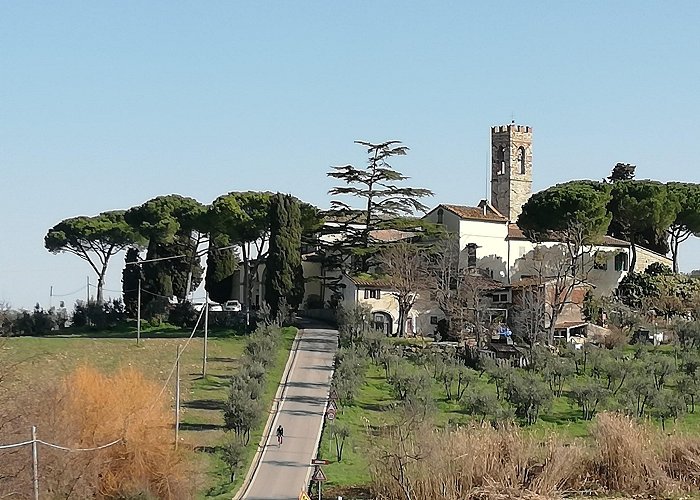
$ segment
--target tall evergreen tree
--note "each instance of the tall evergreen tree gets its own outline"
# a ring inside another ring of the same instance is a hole
[[[127,315],[133,318],[137,316],[139,278],[141,271],[138,265],[132,264],[138,261],[139,255],[139,249],[132,247],[127,250],[125,258],[125,266],[122,272],[122,291],[124,304]]]
[[[349,262],[344,263],[342,267],[349,267],[352,272],[369,272],[373,262],[372,256],[381,248],[372,237],[373,232],[379,229],[396,228],[405,228],[406,219],[418,212],[424,212],[428,209],[419,199],[432,195],[431,190],[400,186],[408,177],[393,169],[389,162],[393,157],[406,155],[408,148],[399,141],[389,141],[377,144],[357,140],[356,143],[366,147],[368,154],[368,165],[364,168],[359,168],[349,165],[335,167],[326,175],[343,181],[345,185],[332,188],[328,194],[343,196],[351,196],[359,200],[361,207],[351,207],[350,203],[338,200],[331,201],[331,209],[327,215],[341,222],[343,238],[341,243],[345,254],[350,254]]]
[[[211,300],[221,303],[233,298],[234,284],[234,274],[238,267],[237,257],[235,248],[232,248],[229,238],[225,235],[221,234],[212,234],[210,238],[209,250],[207,256],[207,267],[205,281],[205,288],[208,293]]]
[[[271,198],[270,211],[270,245],[266,263],[265,286],[265,297],[274,318],[278,313],[283,299],[295,311],[303,299],[303,276],[301,260],[301,214],[299,202],[291,196],[278,193]]]

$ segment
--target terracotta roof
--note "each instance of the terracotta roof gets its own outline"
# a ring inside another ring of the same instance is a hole
[[[580,327],[588,325],[588,322],[582,321],[563,321],[555,323],[555,328],[562,329],[567,329]]]
[[[392,289],[394,288],[390,280],[386,278],[377,278],[355,277],[347,275],[348,279],[354,284],[359,287],[367,287],[385,289]]]
[[[523,232],[516,223],[509,223],[508,228],[508,238],[511,239],[518,239],[527,240]]]
[[[630,246],[629,242],[610,236],[606,235],[607,236],[604,236],[602,241],[601,244],[605,246],[617,246],[628,247]]]
[[[508,228],[508,239],[515,239],[528,240],[528,239],[523,232],[516,223],[509,223]],[[605,235],[599,245],[606,246],[611,246],[628,247],[629,243],[625,241],[611,236]]]
[[[376,241],[385,242],[393,242],[411,238],[415,236],[415,233],[407,231],[403,231],[394,229],[380,229],[378,230],[374,230],[370,232],[370,237]]]
[[[462,219],[473,220],[481,220],[503,222],[507,221],[506,217],[501,214],[492,206],[484,200],[477,207],[460,205],[442,204],[438,206],[450,211]]]
[[[545,280],[540,281],[538,278],[533,278],[529,277],[527,278],[522,278],[512,283],[511,286],[514,288],[522,288],[539,285],[539,284],[543,284]]]

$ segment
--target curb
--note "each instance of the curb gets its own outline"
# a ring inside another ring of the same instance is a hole
[[[299,343],[303,334],[304,330],[299,329],[294,339],[286,365],[279,385],[274,398],[262,436],[255,454],[244,480],[240,488],[233,497],[233,500],[240,500],[247,492],[257,471],[259,465],[261,461],[263,452],[266,444],[269,439],[270,433],[277,415],[283,396],[286,391],[289,375],[298,350]]]

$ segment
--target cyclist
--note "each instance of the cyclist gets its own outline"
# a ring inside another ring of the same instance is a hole
[[[279,425],[276,432],[278,444],[279,447],[282,444],[284,435],[284,430],[282,426],[283,425]]]

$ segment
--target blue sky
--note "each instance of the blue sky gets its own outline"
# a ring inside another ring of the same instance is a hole
[[[2,1],[0,7],[0,204],[4,237],[0,250],[0,299],[17,307],[48,306],[50,285],[56,295],[81,289],[92,270],[74,255],[52,255],[42,247],[45,231],[64,218],[137,205],[159,194],[180,193],[208,203],[222,193],[247,189],[289,192],[321,207],[328,207],[331,181],[324,176],[331,165],[364,163],[364,152],[352,141],[400,139],[412,150],[393,165],[411,177],[411,184],[435,191],[434,203],[474,204],[485,195],[489,156],[489,126],[515,122],[534,126],[534,190],[569,179],[605,177],[617,161],[637,164],[637,178],[699,182],[697,146],[700,135],[700,1],[483,2],[311,2],[58,2]],[[692,240],[681,248],[682,270],[700,269],[700,243]],[[119,290],[123,255],[114,260],[105,288]],[[85,290],[64,298],[70,303],[85,295]]]

